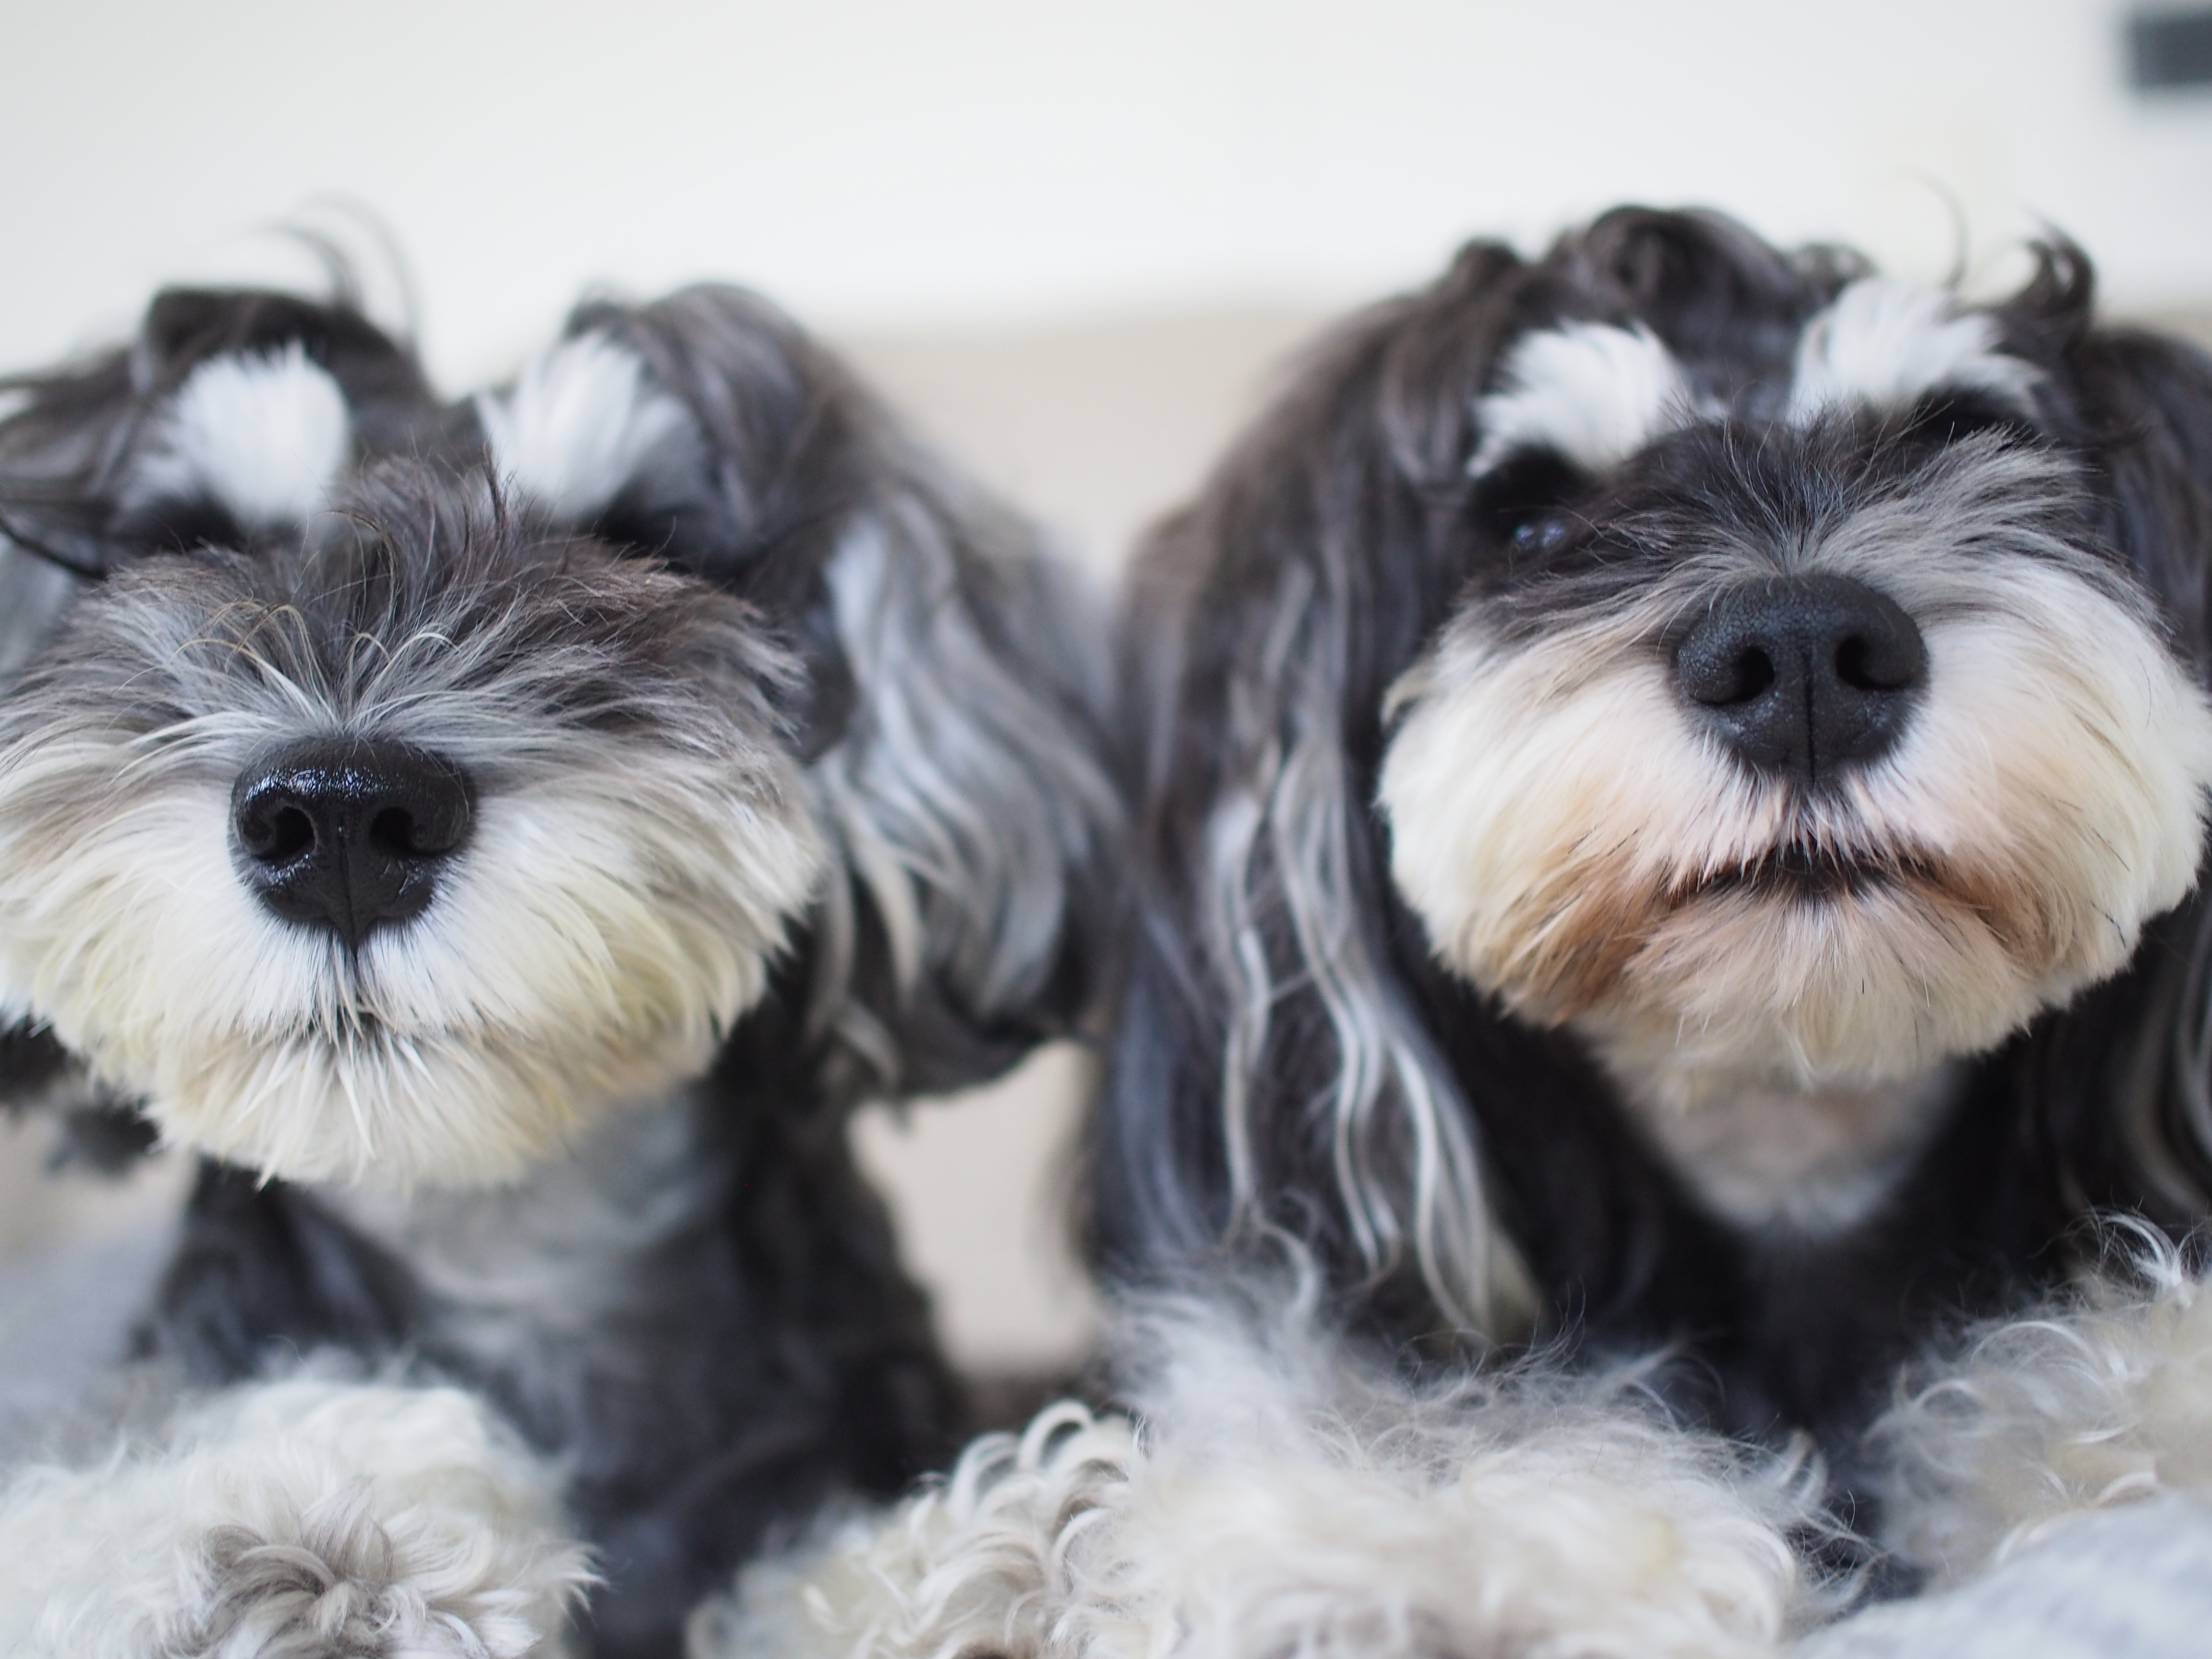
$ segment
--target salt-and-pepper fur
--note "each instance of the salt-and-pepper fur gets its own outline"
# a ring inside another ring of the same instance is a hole
[[[890,1493],[955,1443],[961,1402],[843,1133],[860,1098],[980,1079],[1079,1018],[1116,806],[1098,758],[1103,675],[1096,625],[1021,524],[917,449],[822,350],[752,295],[702,287],[640,307],[594,302],[515,383],[458,405],[432,398],[410,356],[343,305],[248,293],[165,294],[127,349],[20,385],[0,444],[0,994],[17,1024],[0,1051],[17,1104],[58,1111],[111,1160],[155,1129],[208,1159],[137,1346],[204,1401],[15,1476],[0,1502],[11,1644],[37,1626],[74,1653],[552,1653],[588,1587],[583,1634],[596,1654],[672,1652],[684,1611],[765,1537],[836,1492]],[[258,906],[230,841],[233,784],[262,756],[330,739],[403,743],[466,777],[470,828],[421,914],[343,943]],[[489,1449],[427,1486],[315,1437],[353,1389],[362,1413],[475,1433]],[[113,1481],[118,1514],[175,1510],[173,1559],[112,1559],[84,1527]],[[319,1350],[384,1368],[294,1421],[297,1355]]]
[[[1330,1316],[1409,1367],[1408,1398],[1530,1335],[1598,1369],[1663,1351],[1648,1382],[1683,1421],[1778,1448],[1814,1435],[1833,1514],[1876,1534],[1881,1588],[1956,1583],[1844,1638],[1933,1652],[2008,1568],[2000,1545],[2118,1560],[2112,1504],[2139,1492],[2196,1514],[2194,1270],[2100,1279],[2094,1219],[2115,1210],[2179,1240],[2212,1214],[2204,820],[2211,777],[2212,362],[2179,342],[2096,321],[2087,260],[2053,240],[2018,294],[1990,305],[1881,276],[1845,250],[1776,251],[1718,216],[1624,210],[1564,237],[1540,259],[1478,242],[1433,287],[1358,317],[1315,351],[1285,396],[1139,558],[1126,627],[1136,908],[1110,1069],[1091,1144],[1092,1239],[1108,1272],[1130,1283],[1230,1273],[1287,1233],[1322,1264]],[[1811,789],[1741,763],[1671,678],[1674,649],[1723,594],[1791,574],[1853,580],[1902,607],[1924,641],[1926,673],[1898,740],[1868,765]],[[1946,1378],[1911,1371],[1970,1319],[2010,1316]],[[2185,1629],[2187,1595],[2163,1596],[2144,1567],[2145,1642]]]
[[[1439,1353],[1536,1329],[1616,1353],[1685,1343],[1678,1402],[1732,1432],[1815,1431],[1841,1468],[1902,1362],[1942,1320],[2004,1310],[2064,1274],[2080,1222],[2110,1206],[2185,1231],[2212,1208],[2202,965],[2212,942],[2194,886],[2212,761],[2204,576],[2212,537],[2212,364],[2188,345],[2094,321],[2087,260],[2053,243],[2020,294],[1988,307],[1881,276],[1839,249],[1780,252],[1717,216],[1625,210],[1569,234],[1539,260],[1478,242],[1433,287],[1357,318],[1316,350],[1288,393],[1142,556],[1127,625],[1140,910],[1095,1146],[1094,1237],[1109,1267],[1137,1279],[1285,1229],[1318,1253],[1355,1323]],[[1812,573],[1878,589],[1917,619],[1928,676],[1892,749],[1813,791],[1741,765],[1669,678],[1674,648],[1720,594]]]

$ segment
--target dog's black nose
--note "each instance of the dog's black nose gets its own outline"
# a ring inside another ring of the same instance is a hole
[[[286,920],[331,929],[356,949],[374,927],[409,920],[424,910],[434,894],[439,864],[462,847],[471,825],[473,802],[466,777],[456,765],[437,754],[400,742],[340,738],[293,745],[263,758],[240,777],[232,792],[232,833],[244,878],[268,908]]]
[[[1891,599],[1861,583],[1835,575],[1805,575],[1748,584],[1725,592],[1678,646],[1673,664],[1676,683],[1736,753],[1760,771],[1814,787],[1882,754],[1900,734],[1926,673],[1925,645],[1911,617]]]

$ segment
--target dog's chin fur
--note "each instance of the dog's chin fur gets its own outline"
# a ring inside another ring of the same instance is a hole
[[[2129,961],[2146,920],[2178,904],[2194,884],[2212,775],[2212,711],[2142,610],[2073,568],[2047,531],[2016,509],[2065,487],[2056,463],[2000,449],[1961,461],[1912,501],[1879,501],[1843,521],[1784,568],[1875,582],[1923,620],[1929,683],[1899,745],[1834,792],[1814,797],[1753,776],[1706,733],[1670,683],[1659,633],[1676,586],[1625,610],[1519,640],[1500,640],[1477,605],[1400,683],[1393,700],[1404,712],[1381,773],[1380,799],[1391,827],[1393,877],[1448,967],[1533,1023],[1570,1025],[1597,1041],[1620,1075],[1650,1079],[1678,1106],[1741,1088],[1869,1089],[1917,1078],[1947,1059],[1981,1053]],[[1757,568],[1750,556],[1718,542],[1698,574],[1706,582]]]
[[[487,802],[433,915],[371,934],[356,957],[327,936],[268,916],[235,882],[227,842],[227,797],[209,790],[145,799],[75,833],[66,858],[11,861],[22,876],[0,884],[8,966],[57,1035],[115,1087],[137,1097],[168,1137],[284,1179],[466,1185],[514,1178],[605,1112],[704,1072],[727,1030],[760,996],[785,921],[813,890],[821,847],[806,818],[767,814],[744,773],[691,777],[641,761],[595,789],[580,775],[556,793]]]

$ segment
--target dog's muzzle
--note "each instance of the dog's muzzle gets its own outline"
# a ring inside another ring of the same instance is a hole
[[[356,951],[374,928],[410,921],[429,906],[442,868],[467,842],[473,813],[472,791],[467,776],[450,760],[421,747],[386,740],[336,738],[290,745],[263,757],[239,777],[232,793],[230,836],[240,879],[266,908],[288,921],[331,932]]]

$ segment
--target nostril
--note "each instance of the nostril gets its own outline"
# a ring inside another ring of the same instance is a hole
[[[289,862],[313,849],[316,838],[313,823],[308,813],[297,805],[287,803],[251,802],[238,816],[238,839],[248,855],[264,864],[277,865]]]
[[[372,848],[386,855],[403,858],[437,858],[454,851],[466,827],[466,817],[455,811],[441,811],[434,805],[421,811],[407,805],[392,805],[377,811],[368,825],[368,842]]]
[[[1900,690],[1915,684],[1924,666],[1924,650],[1920,647],[1916,631],[1906,646],[1907,636],[1899,634],[1883,639],[1855,633],[1843,639],[1837,647],[1833,666],[1838,681],[1856,690],[1880,693]]]
[[[1772,658],[1763,649],[1753,648],[1744,652],[1736,659],[1733,681],[1727,696],[1717,701],[1730,703],[1745,702],[1759,696],[1772,685],[1777,677]]]
[[[404,857],[421,856],[424,850],[416,844],[416,823],[412,814],[404,808],[392,807],[378,812],[369,824],[368,842],[373,848],[388,854]]]
[[[1902,732],[1927,674],[1926,645],[1911,616],[1889,597],[1851,578],[1807,574],[1747,583],[1718,593],[1675,646],[1673,665],[1676,685],[1704,727],[1756,770],[1814,787],[1885,753]]]

